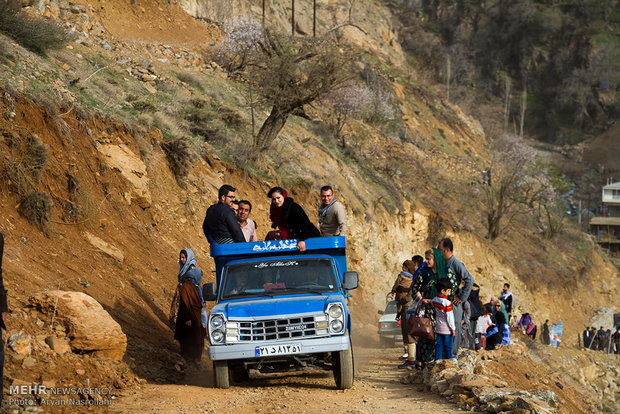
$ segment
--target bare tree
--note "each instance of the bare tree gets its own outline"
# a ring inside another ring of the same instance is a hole
[[[494,165],[494,172],[493,183],[484,187],[487,227],[487,237],[492,241],[513,224],[515,217],[528,211],[532,208],[549,202],[552,198],[553,190],[546,174],[536,163],[534,150],[525,144],[521,138],[513,135],[504,135],[494,142],[491,154]]]
[[[352,53],[338,46],[332,39],[329,33],[321,38],[298,38],[279,34],[263,28],[259,35],[254,33],[254,23],[248,23],[248,28],[236,37],[227,34],[222,43],[240,44],[240,50],[250,52],[241,54],[229,53],[221,53],[222,57],[233,63],[224,66],[245,76],[248,82],[252,84],[252,90],[263,97],[266,104],[271,107],[270,113],[260,128],[253,141],[252,158],[257,157],[259,153],[268,149],[284,126],[288,118],[292,113],[327,93],[342,86],[351,76],[348,67],[353,60]],[[230,51],[236,49],[229,46]]]
[[[362,117],[370,113],[370,107],[373,100],[373,92],[369,87],[349,84],[344,87],[331,92],[327,97],[333,109],[335,116],[335,123],[333,127],[336,140],[340,142],[343,149],[346,143],[345,136],[343,131],[347,123],[350,118]]]

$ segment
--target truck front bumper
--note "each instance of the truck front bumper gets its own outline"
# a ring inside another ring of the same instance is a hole
[[[340,335],[338,336],[327,337],[321,338],[285,341],[271,341],[229,344],[225,345],[209,345],[208,350],[210,360],[223,360],[265,358],[256,355],[256,347],[267,347],[271,346],[276,347],[284,346],[292,344],[300,344],[302,349],[298,352],[278,354],[278,356],[294,355],[331,352],[346,350],[349,348],[349,335]]]

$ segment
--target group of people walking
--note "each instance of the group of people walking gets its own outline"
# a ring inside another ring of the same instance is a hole
[[[474,282],[473,278],[462,263],[453,254],[453,243],[448,237],[439,242],[438,247],[427,250],[424,257],[417,255],[403,263],[403,270],[398,276],[392,291],[398,303],[398,315],[401,325],[406,352],[401,358],[407,360],[400,366],[404,368],[409,367],[423,368],[425,364],[436,359],[451,358],[457,353],[460,346],[463,314],[463,303],[469,298]],[[423,317],[429,324],[433,332],[423,336],[416,336],[411,333],[410,324]],[[412,318],[407,316],[412,310],[414,314]]]
[[[329,186],[323,186],[320,190],[321,203],[318,208],[317,215],[318,228],[310,220],[301,206],[288,196],[287,191],[280,187],[272,187],[266,195],[271,199],[270,216],[272,230],[266,234],[265,240],[278,240],[297,239],[297,248],[301,251],[306,251],[305,240],[312,237],[346,236],[347,224],[344,206],[335,198],[333,188]],[[207,317],[201,288],[202,282],[202,272],[199,268],[193,251],[187,247],[179,252],[179,272],[177,276],[177,285],[170,308],[169,321],[175,333],[174,338],[179,341],[181,354],[189,359],[200,360],[206,335]],[[236,201],[236,189],[230,185],[222,185],[218,191],[218,202],[210,206],[207,210],[203,224],[203,231],[210,244],[237,243],[258,241],[256,224],[249,216],[252,210],[252,203],[248,200]]]
[[[616,326],[616,330],[613,334],[610,328],[606,330],[602,325],[598,330],[594,327],[586,327],[582,334],[583,344],[584,347],[589,349],[601,351],[607,353],[620,354],[620,326]]]
[[[498,345],[507,345],[511,343],[511,331],[510,324],[512,312],[513,296],[509,289],[510,285],[506,282],[499,297],[491,297],[489,302],[484,305],[480,299],[480,289],[463,263],[454,256],[454,243],[448,238],[443,238],[436,247],[426,251],[424,257],[417,255],[404,262],[390,293],[397,302],[397,318],[400,322],[405,352],[400,358],[406,360],[399,368],[413,367],[422,369],[429,361],[455,357],[460,348],[478,350],[482,348],[492,350]],[[519,326],[535,340],[536,327],[528,313],[521,318]],[[419,327],[425,323],[429,325],[428,333]],[[548,320],[545,324],[547,341],[549,337]]]

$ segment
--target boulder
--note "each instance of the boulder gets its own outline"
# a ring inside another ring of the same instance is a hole
[[[139,156],[132,152],[128,146],[124,144],[117,145],[111,144],[98,144],[97,149],[103,155],[102,159],[105,164],[111,168],[119,172],[131,188],[128,201],[135,201],[140,207],[145,208],[151,207],[152,199],[149,188],[149,182],[147,174],[146,166]]]
[[[127,347],[127,339],[120,326],[96,300],[82,292],[56,291],[41,292],[29,298],[29,303],[40,311],[49,315],[56,314],[56,323],[64,325],[72,350],[80,352],[92,352],[95,356],[117,360],[121,360]]]

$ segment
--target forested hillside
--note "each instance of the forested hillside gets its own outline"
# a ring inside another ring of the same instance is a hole
[[[397,15],[403,27],[399,34],[416,67],[446,87],[452,101],[460,104],[482,121],[488,133],[506,131],[533,136],[542,141],[557,144],[576,143],[604,131],[617,120],[620,113],[618,94],[620,54],[620,6],[617,0],[432,0],[404,2]]]

